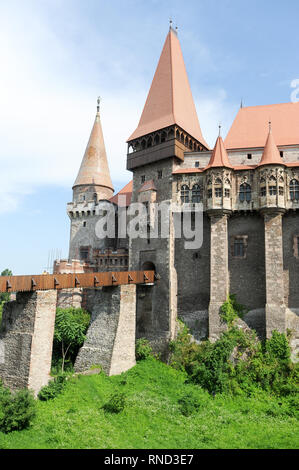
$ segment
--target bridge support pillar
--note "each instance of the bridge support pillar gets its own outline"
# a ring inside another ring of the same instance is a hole
[[[94,294],[91,323],[87,333],[87,337],[83,346],[80,350],[75,363],[75,371],[80,372],[88,369],[93,365],[100,365],[108,375],[117,375],[131,368],[136,364],[135,357],[136,290],[136,284],[111,287],[105,287],[95,290]]]
[[[57,291],[53,290],[46,291],[24,292],[17,293],[16,301],[10,302],[4,306],[0,337],[0,377],[5,385],[13,389],[27,388],[32,389],[36,395],[42,387],[48,383],[50,375],[55,318],[57,298]]]

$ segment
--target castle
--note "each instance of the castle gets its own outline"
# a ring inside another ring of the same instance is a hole
[[[54,273],[154,269],[161,279],[151,288],[139,286],[137,295],[136,316],[136,336],[148,338],[157,351],[162,351],[168,340],[174,338],[176,331],[176,318],[180,318],[190,327],[195,339],[217,338],[223,327],[218,311],[230,292],[236,294],[238,301],[249,309],[243,321],[261,337],[270,336],[274,329],[284,332],[289,328],[298,333],[299,293],[299,103],[291,103],[249,107],[241,107],[225,140],[219,134],[214,149],[210,149],[203,136],[194,104],[177,33],[170,27],[146,102],[138,126],[128,140],[127,169],[133,173],[133,179],[115,197],[109,170],[101,124],[99,105],[86,151],[73,190],[73,201],[66,206],[71,223],[69,259],[55,262]],[[203,243],[200,249],[185,249],[183,240],[174,237],[171,224],[168,238],[130,238],[98,239],[95,228],[101,214],[101,201],[109,201],[117,210],[130,206],[131,202],[141,202],[147,206],[164,201],[203,204]],[[293,347],[298,342],[295,332]]]

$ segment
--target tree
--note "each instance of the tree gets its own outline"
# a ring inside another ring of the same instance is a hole
[[[90,321],[90,314],[82,308],[74,308],[73,307],[65,309],[57,308],[56,315],[54,337],[54,342],[60,347],[62,358],[62,371],[64,371],[65,361],[68,355],[72,355],[84,342],[85,338],[85,334],[88,328]]]
[[[0,304],[2,304],[10,300],[10,294],[8,293],[0,293]],[[2,271],[1,276],[12,276],[12,271],[8,269],[4,269],[6,270]]]

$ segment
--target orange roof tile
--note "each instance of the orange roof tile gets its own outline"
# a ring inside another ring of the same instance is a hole
[[[180,45],[177,35],[171,28],[165,42],[162,52],[151,86],[151,87],[137,128],[127,141],[130,141],[160,129],[176,124],[205,146],[209,148],[203,137],[197,115]]]
[[[109,188],[114,191],[110,175],[106,153],[104,139],[101,124],[99,111],[96,116],[90,137],[79,171],[78,175],[74,184],[74,187],[80,185],[88,185],[90,184],[102,186]]]
[[[225,148],[223,140],[221,136],[219,136],[216,141],[216,143],[209,163],[206,168],[206,169],[214,167],[225,167],[232,168],[232,166],[230,163],[227,152]]]
[[[145,182],[141,187],[138,192],[140,192],[152,190],[156,191],[157,190],[153,179],[150,180]]]
[[[201,173],[205,170],[202,168],[182,168],[184,169],[179,169],[172,172],[172,174],[180,174],[197,173]]]
[[[248,107],[240,108],[238,113],[225,140],[225,145],[227,149],[251,148],[259,147],[263,147],[267,137],[268,131],[268,123],[271,119],[273,132],[275,136],[277,146],[299,145],[299,102],[297,103],[287,103]]]
[[[110,202],[114,203],[120,207],[127,207],[130,205],[132,196],[133,188],[133,181],[131,181],[115,195],[111,198],[110,197]],[[127,199],[120,198],[120,200],[119,201],[118,196],[123,196]]]
[[[276,145],[274,140],[272,131],[270,126],[268,135],[266,143],[261,160],[258,166],[261,166],[270,164],[274,164],[283,165],[284,163],[281,157],[278,149]]]

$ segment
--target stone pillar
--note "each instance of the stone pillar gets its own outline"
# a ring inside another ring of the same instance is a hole
[[[0,366],[0,377],[6,385],[12,389],[27,388],[32,389],[36,395],[42,387],[48,383],[50,376],[57,297],[57,291],[51,290],[49,291],[41,291],[17,293],[16,301],[10,302],[5,305],[3,313],[2,325],[0,338],[4,352],[4,361]]]
[[[283,211],[263,211],[265,228],[265,252],[266,274],[266,334],[267,338],[271,337],[273,330],[277,330],[280,332],[286,332],[286,308],[284,300],[283,256],[282,221]]]
[[[218,339],[221,332],[225,329],[225,325],[221,322],[220,313],[220,308],[227,299],[229,292],[228,250],[228,213],[218,212],[209,213],[211,224],[210,271],[210,293],[209,316],[209,336],[210,340],[214,341]]]
[[[119,374],[131,368],[136,364],[135,357],[136,288],[136,285],[121,285],[123,286],[107,287],[95,290],[94,303],[92,310],[92,314],[91,323],[88,330],[86,340],[77,357],[75,365],[75,371],[80,372],[88,369],[93,365],[101,365],[108,375],[114,375]]]

